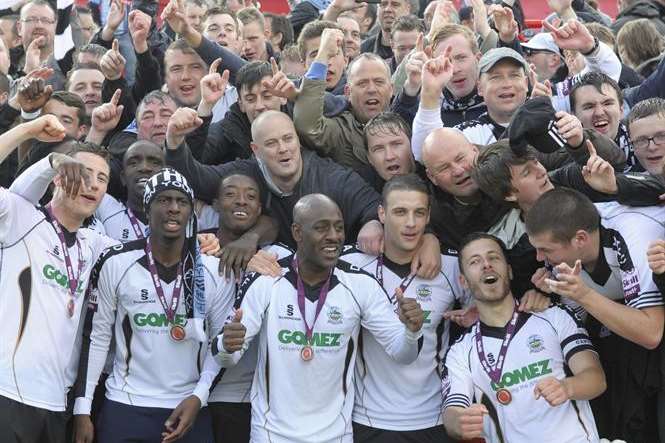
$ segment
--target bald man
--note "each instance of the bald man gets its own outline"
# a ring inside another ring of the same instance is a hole
[[[297,245],[297,253],[279,261],[283,274],[278,278],[256,274],[248,275],[238,291],[234,316],[212,344],[213,352],[223,367],[233,367],[256,337],[259,341],[259,356],[252,388],[252,417],[251,442],[290,442],[328,441],[353,442],[351,418],[354,401],[354,370],[361,326],[370,333],[392,358],[403,364],[409,364],[417,358],[422,341],[423,312],[416,300],[398,295],[388,295],[374,278],[357,268],[338,260],[344,244],[344,220],[339,207],[333,200],[323,194],[310,194],[301,198],[294,206],[291,230]],[[393,311],[392,298],[397,296],[398,314]]]
[[[252,139],[251,148],[256,158],[245,160],[239,160],[219,165],[204,165],[195,160],[185,142],[185,135],[192,132],[200,124],[194,110],[181,108],[172,116],[167,129],[167,142],[166,163],[184,174],[195,191],[197,198],[209,202],[215,199],[220,178],[238,172],[254,177],[261,189],[262,212],[276,219],[279,227],[277,240],[293,248],[297,245],[290,230],[294,205],[301,196],[313,193],[322,193],[331,198],[342,210],[346,238],[353,242],[357,239],[362,243],[379,242],[383,235],[383,230],[377,218],[377,211],[381,196],[355,173],[327,159],[323,159],[310,151],[301,151],[301,145],[292,121],[288,115],[278,111],[264,111],[252,122]]]

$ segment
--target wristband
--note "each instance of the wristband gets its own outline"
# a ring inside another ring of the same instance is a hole
[[[23,110],[21,110],[21,116],[24,121],[33,120],[37,118],[41,115],[41,109],[37,109],[36,111],[32,112],[27,112]]]
[[[598,38],[596,37],[594,37],[594,44],[592,49],[588,52],[584,53],[582,52],[581,54],[585,57],[591,56],[593,54],[598,50],[599,46],[600,43]]]

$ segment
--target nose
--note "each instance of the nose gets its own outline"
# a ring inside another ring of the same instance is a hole
[[[169,213],[174,214],[176,214],[180,212],[180,206],[177,200],[176,199],[172,199],[169,203],[167,208]]]
[[[389,146],[385,148],[385,159],[386,161],[393,160],[397,157],[396,154],[395,149]]]
[[[257,98],[255,110],[259,112],[263,112],[266,108],[266,104],[263,98],[259,96]]]
[[[409,212],[406,218],[406,227],[414,227],[416,224],[416,217],[414,212]]]
[[[247,204],[247,200],[246,196],[242,193],[241,193],[237,196],[236,205],[239,206],[246,206]]]
[[[189,68],[188,67],[184,67],[181,78],[183,80],[187,80],[191,78],[191,73]]]
[[[463,175],[466,171],[464,167],[460,164],[459,163],[456,163],[452,164],[451,168],[453,176],[459,176]]]

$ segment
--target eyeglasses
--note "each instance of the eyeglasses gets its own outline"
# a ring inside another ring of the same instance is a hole
[[[39,23],[43,25],[51,25],[55,23],[55,20],[49,18],[41,17],[29,17],[25,19],[20,20],[24,23],[29,24],[34,24]]]
[[[665,132],[655,134],[653,137],[642,137],[632,140],[633,145],[634,149],[643,150],[648,148],[651,141],[655,146],[665,145]]]

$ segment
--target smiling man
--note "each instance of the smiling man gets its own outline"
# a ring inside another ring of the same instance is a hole
[[[184,39],[179,39],[169,46],[164,56],[164,64],[165,82],[169,93],[179,106],[186,106],[193,107],[198,105],[201,99],[200,84],[201,79],[208,71],[208,66],[197,53]]]
[[[320,194],[311,194],[300,199],[294,207],[292,231],[298,246],[296,255],[280,260],[284,276],[277,278],[252,273],[243,283],[237,296],[236,311],[212,345],[217,358],[224,367],[234,366],[254,339],[259,340],[258,362],[252,387],[252,423],[251,442],[301,442],[314,440],[352,442],[351,416],[354,400],[354,372],[361,326],[368,331],[391,358],[406,365],[417,358],[422,335],[423,313],[417,300],[397,294],[399,317],[393,311],[392,300],[372,277],[350,265],[338,261],[344,242],[344,220],[338,206],[329,198]],[[267,367],[273,375],[289,382],[268,385]],[[328,374],[321,378],[320,371]]]
[[[92,63],[78,65],[68,73],[68,77],[66,87],[67,91],[77,94],[83,100],[86,110],[86,115],[90,118],[94,109],[102,104],[102,86],[105,78],[104,75],[97,65]]]
[[[665,163],[665,100],[661,98],[651,98],[638,103],[632,108],[627,120],[627,124],[630,131],[630,135],[635,156],[639,162],[651,175],[658,176],[663,174]]]

